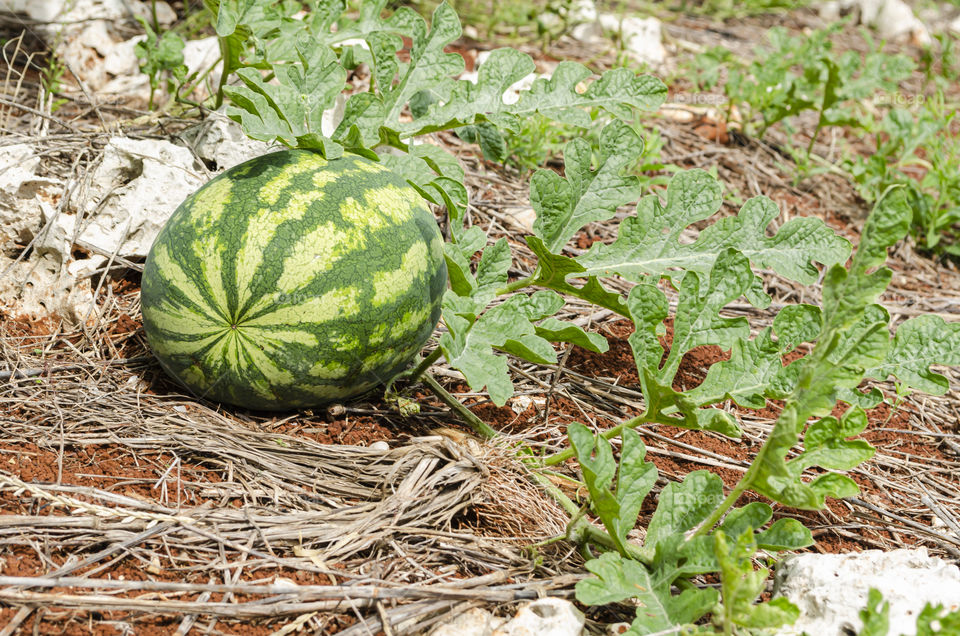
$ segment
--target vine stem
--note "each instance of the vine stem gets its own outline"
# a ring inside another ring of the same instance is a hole
[[[497,431],[484,422],[442,387],[439,382],[428,373],[423,373],[422,380],[437,396],[442,401],[453,410],[479,435],[485,438],[494,438],[498,436]]]
[[[223,103],[224,95],[223,89],[226,85],[230,74],[236,69],[228,68],[229,64],[231,49],[230,45],[226,37],[218,37],[218,42],[221,54],[223,65],[217,88],[213,110],[219,109]]]
[[[706,535],[736,502],[743,493],[748,489],[752,479],[751,471],[748,468],[748,472],[739,480],[734,488],[704,521],[703,520],[689,536],[689,538]]]
[[[439,346],[423,359],[416,367],[405,374],[405,378],[410,382],[417,382],[430,366],[434,364],[442,355],[442,351]]]
[[[618,549],[610,535],[587,521],[582,515],[581,507],[574,502],[544,475],[538,471],[531,469],[530,475],[567,513],[573,521],[567,530],[567,538],[575,543],[585,544],[590,543],[603,546],[614,550]],[[626,543],[627,557],[649,564],[650,560],[637,545]],[[537,461],[532,458],[528,458],[523,462],[529,465]]]
[[[809,163],[810,158],[812,154],[815,143],[823,125],[823,113],[821,110],[820,116],[817,125],[813,134],[810,140],[806,150],[806,159]]]
[[[528,286],[532,285],[534,279],[533,275],[516,280],[497,290],[496,295],[503,295],[511,293]]]

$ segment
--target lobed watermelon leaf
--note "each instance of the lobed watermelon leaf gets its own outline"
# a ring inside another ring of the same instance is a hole
[[[669,354],[659,374],[661,382],[669,384],[675,375],[683,355],[694,347],[711,344],[720,346],[725,349],[730,348],[737,339],[746,337],[749,333],[749,325],[746,318],[726,318],[719,315],[719,310],[734,300],[746,294],[755,278],[748,261],[744,255],[728,247],[717,256],[707,280],[702,282],[697,273],[687,273],[681,282],[679,299],[674,324],[674,334]]]
[[[473,321],[459,312],[451,290],[444,299],[443,316],[448,332],[441,335],[439,344],[450,366],[462,372],[471,388],[477,392],[486,388],[492,401],[502,407],[513,393],[513,385],[509,374],[506,357],[495,354],[494,349],[511,352],[538,363],[555,363],[557,359],[555,351],[548,341],[537,335],[531,319],[542,318],[534,305],[524,302],[526,296],[516,295],[509,298],[502,304],[492,307]]]
[[[802,469],[812,465],[837,464],[867,458],[870,449],[844,440],[857,427],[851,424],[859,419],[855,409],[847,412],[851,423],[838,426],[828,419],[810,427],[818,448],[838,448],[842,453],[803,454],[788,462],[785,456],[798,441],[810,417],[829,415],[842,389],[852,389],[859,384],[868,368],[876,367],[886,359],[890,343],[887,312],[874,303],[889,283],[892,273],[884,266],[886,250],[906,234],[912,213],[902,190],[893,190],[881,200],[865,225],[860,244],[849,270],[838,264],[829,269],[824,282],[823,323],[813,351],[799,362],[798,379],[771,434],[739,487],[752,489],[776,501],[801,509],[820,509],[827,496],[848,496],[859,491],[856,484],[844,475],[829,472],[808,482],[801,478]]]
[[[616,120],[602,130],[597,171],[591,170],[592,150],[588,142],[580,138],[573,139],[566,145],[564,153],[565,177],[560,177],[555,171],[542,169],[535,172],[530,181],[530,202],[537,214],[533,229],[536,236],[541,239],[550,252],[559,253],[567,242],[587,223],[609,219],[614,215],[618,207],[634,201],[640,196],[640,180],[635,176],[622,174],[624,168],[639,157],[643,150],[643,143],[639,136],[630,126]]]
[[[537,267],[532,279],[531,284],[583,299],[627,317],[631,316],[629,310],[621,295],[605,289],[596,277],[590,277],[582,287],[577,287],[567,282],[568,275],[582,272],[583,268],[574,259],[550,252],[540,238],[528,235],[525,239],[529,247],[538,258]]]
[[[227,116],[241,124],[249,137],[267,142],[278,141],[290,147],[313,148],[321,150],[326,158],[335,159],[342,154],[344,147],[323,135],[321,123],[324,110],[332,106],[345,85],[346,71],[339,65],[333,52],[325,47],[316,47],[302,41],[297,43],[298,63],[278,63],[271,66],[277,83],[268,83],[258,69],[251,67],[240,68],[237,73],[244,86],[224,87],[224,91],[231,99],[232,105],[227,107]]]
[[[538,113],[554,120],[582,127],[589,125],[590,119],[586,109],[600,108],[619,118],[628,119],[634,109],[654,111],[666,100],[666,86],[656,77],[636,74],[628,69],[621,68],[608,71],[592,82],[581,92],[577,88],[594,74],[581,63],[562,61],[549,78],[536,78],[528,91],[521,91],[519,99],[513,103],[504,102],[503,95],[508,87],[536,70],[535,65],[527,55],[511,49],[496,49],[479,68],[477,83],[464,80],[457,81],[449,94],[440,94],[437,103],[423,116],[400,126],[403,136],[408,137],[488,120],[505,130],[518,131],[522,120]]]
[[[754,339],[740,338],[732,344],[730,358],[715,363],[709,367],[706,377],[700,385],[686,392],[686,397],[700,406],[717,403],[730,398],[740,406],[755,409],[765,408],[767,398],[783,398],[789,393],[796,381],[795,375],[798,367],[792,364],[785,367],[782,362],[780,343],[773,339],[771,328],[762,330]]]
[[[722,479],[706,470],[689,473],[681,483],[669,482],[659,494],[656,510],[648,523],[643,546],[638,552],[624,541],[657,477],[656,467],[644,460],[644,446],[637,433],[625,430],[618,466],[609,443],[601,436],[594,437],[584,426],[575,423],[568,428],[568,435],[579,464],[594,509],[608,530],[618,550],[588,561],[586,567],[594,575],[577,583],[576,594],[579,602],[595,605],[634,599],[639,607],[629,633],[638,634],[683,629],[683,633],[695,633],[691,624],[713,609],[715,622],[729,621],[745,627],[766,627],[791,620],[795,609],[784,600],[758,605],[754,603],[768,574],[764,569],[754,571],[750,560],[759,548],[773,552],[799,549],[813,544],[811,532],[794,519],[780,519],[764,529],[774,516],[770,505],[756,501],[730,511],[713,536],[684,536],[702,523],[724,498]],[[677,584],[678,580],[719,571],[724,595],[723,616],[716,615],[717,591]]]
[[[865,377],[883,380],[891,375],[907,386],[934,395],[943,395],[949,387],[947,379],[943,375],[929,370],[932,364],[955,365],[960,364],[960,323],[947,323],[938,315],[923,315],[909,319],[898,327],[886,356],[880,365],[865,370]]]
[[[501,407],[514,392],[505,357],[496,352],[508,353],[533,363],[550,364],[557,362],[556,352],[550,342],[573,342],[598,353],[606,352],[608,344],[602,336],[587,333],[580,326],[551,317],[565,305],[564,300],[554,292],[544,290],[529,294],[514,294],[501,303],[483,311],[495,293],[494,288],[503,278],[510,261],[504,258],[506,239],[486,249],[481,259],[477,278],[470,274],[468,266],[460,271],[469,274],[467,285],[475,285],[461,296],[455,286],[444,297],[443,316],[448,332],[441,335],[440,346],[450,366],[462,372],[473,390],[479,391],[486,387],[492,401]],[[459,247],[447,245],[447,261],[449,269],[451,251]]]
[[[593,507],[602,520],[621,554],[627,554],[626,543],[627,534],[635,526],[643,501],[657,480],[658,474],[655,464],[645,461],[646,448],[639,436],[635,431],[624,431],[619,465],[614,461],[610,442],[600,436],[595,437],[583,424],[573,423],[568,428],[567,433],[581,468]],[[616,474],[616,486],[611,487]]]
[[[697,628],[693,623],[709,611],[715,604],[719,595],[712,589],[687,588],[675,596],[670,593],[669,586],[657,585],[649,570],[640,563],[611,552],[607,552],[587,562],[585,567],[595,576],[579,581],[576,585],[577,600],[588,605],[600,605],[632,599],[637,603],[636,617],[626,634],[637,635],[656,633],[697,633]]]
[[[838,236],[819,219],[798,217],[786,222],[774,236],[767,236],[766,229],[779,213],[777,206],[767,197],[757,197],[746,202],[736,217],[726,217],[703,229],[693,243],[680,243],[681,233],[692,224],[707,219],[719,210],[722,202],[720,183],[703,170],[691,170],[676,174],[668,184],[666,205],[655,195],[646,196],[638,203],[635,216],[627,218],[620,224],[616,240],[612,244],[595,243],[587,253],[576,259],[584,268],[578,276],[608,276],[616,274],[632,280],[666,276],[678,281],[686,271],[707,275],[722,252],[732,248],[746,256],[755,266],[769,268],[786,277],[807,284],[815,283],[820,273],[814,263],[829,265],[846,260],[850,252],[849,242]],[[764,307],[770,304],[758,278],[747,292],[747,297],[755,306]]]
[[[722,611],[713,617],[715,622],[729,630],[734,625],[745,628],[769,629],[793,623],[799,615],[799,609],[785,597],[778,597],[766,602],[755,603],[759,596],[764,592],[770,572],[765,566],[754,569],[753,558],[758,548],[753,531],[749,528],[738,536],[730,536],[722,529],[718,529],[713,536],[715,553],[720,565]]]

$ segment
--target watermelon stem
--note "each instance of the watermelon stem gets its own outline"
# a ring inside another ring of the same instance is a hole
[[[418,381],[428,368],[438,360],[443,353],[439,346],[428,355],[414,368],[406,372],[400,374],[398,378],[402,377],[412,383]]]
[[[475,433],[485,438],[493,438],[498,436],[497,431],[491,427],[482,420],[442,387],[439,382],[428,373],[424,373],[422,377],[423,381],[437,396],[443,402],[461,417],[461,419],[473,429]]]
[[[497,290],[496,293],[499,296],[508,294],[533,284],[534,280],[534,276],[529,276],[524,278],[516,280]]]

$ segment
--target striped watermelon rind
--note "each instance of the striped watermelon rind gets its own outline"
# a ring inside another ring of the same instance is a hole
[[[260,410],[303,408],[353,397],[393,378],[424,345],[438,321],[447,278],[442,239],[436,223],[420,195],[399,176],[378,163],[352,154],[330,161],[310,150],[286,150],[258,157],[222,173],[186,199],[161,230],[148,255],[142,279],[142,308],[146,337],[163,368],[200,397]]]

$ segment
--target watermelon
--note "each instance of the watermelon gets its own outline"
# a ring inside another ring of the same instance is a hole
[[[447,277],[442,238],[435,220],[420,195],[399,176],[377,162],[353,154],[329,161],[309,150],[286,150],[258,157],[222,173],[187,198],[172,215],[149,250],[142,278],[142,313],[147,340],[163,368],[198,396],[253,409],[278,410],[310,407],[351,398],[393,378],[423,346],[438,322]]]

